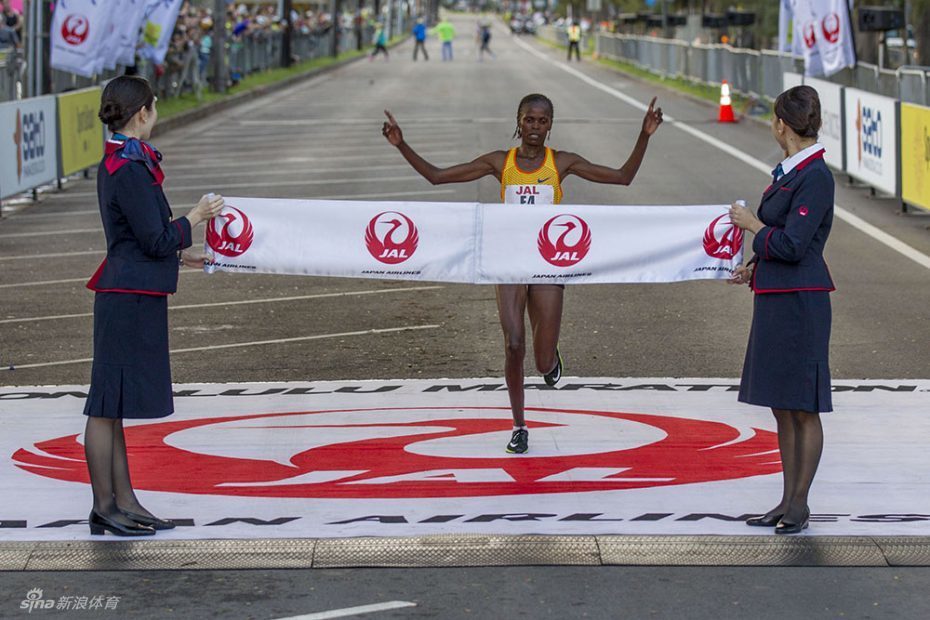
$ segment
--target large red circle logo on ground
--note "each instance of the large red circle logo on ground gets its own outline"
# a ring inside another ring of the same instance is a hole
[[[743,231],[734,225],[728,218],[726,222],[721,221],[729,216],[725,214],[714,219],[706,230],[703,239],[703,245],[706,253],[713,258],[728,260],[732,259],[741,250],[743,242]]]
[[[71,14],[66,17],[62,23],[61,34],[64,41],[71,45],[77,46],[82,44],[87,38],[89,34],[89,21],[86,16],[79,14]]]
[[[480,407],[368,408],[244,415],[132,425],[124,428],[135,488],[142,490],[217,495],[298,498],[408,498],[465,497],[620,490],[719,481],[780,472],[776,433],[754,428],[737,428],[720,422],[652,414],[545,408],[527,408],[531,429],[531,453],[519,456],[502,453],[511,427],[509,409]],[[77,434],[36,443],[32,449],[20,449],[11,457],[19,468],[45,477],[72,482],[88,483],[84,451]]]
[[[240,210],[227,204],[218,216],[212,219],[208,224],[206,232],[206,241],[209,247],[217,253],[229,257],[237,257],[245,253],[251,245],[254,239],[254,230],[250,219]]]
[[[371,219],[366,229],[365,238],[366,246],[370,254],[380,262],[388,264],[399,264],[411,258],[418,246],[419,240],[418,231],[413,221],[403,213],[397,212],[382,212]]]
[[[591,246],[591,232],[587,223],[580,217],[569,214],[560,214],[548,220],[540,231],[537,242],[540,255],[549,263],[558,267],[568,267],[579,263],[587,254]]]

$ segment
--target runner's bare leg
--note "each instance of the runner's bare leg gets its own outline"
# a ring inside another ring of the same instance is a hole
[[[553,370],[556,364],[556,349],[559,339],[563,305],[564,289],[556,285],[543,284],[528,286],[527,305],[533,336],[533,345],[536,369],[543,375]]]
[[[527,300],[527,285],[497,285],[496,290],[499,315],[504,338],[505,358],[505,378],[508,389],[514,425],[519,426],[525,425],[524,410],[524,376],[523,367],[525,355],[525,331],[524,318]]]

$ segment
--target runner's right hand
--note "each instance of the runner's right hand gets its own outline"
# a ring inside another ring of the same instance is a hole
[[[389,143],[395,146],[399,146],[403,141],[403,137],[402,132],[396,120],[388,110],[383,110],[388,120],[383,124],[382,133]]]

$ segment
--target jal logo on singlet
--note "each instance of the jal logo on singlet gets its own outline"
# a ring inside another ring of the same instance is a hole
[[[89,21],[86,16],[79,14],[71,14],[64,19],[61,30],[61,35],[64,41],[70,45],[77,46],[85,42],[89,34]]]
[[[730,260],[741,250],[743,242],[743,231],[737,227],[728,219],[724,222],[724,218],[729,218],[726,213],[713,220],[706,230],[703,239],[703,246],[706,253],[711,257],[726,260]]]
[[[542,182],[548,180],[548,177],[539,179],[540,183],[532,185],[506,185],[504,200],[505,204],[528,205],[549,205],[554,204],[554,189],[552,185],[543,184]]]
[[[780,472],[776,433],[746,425],[739,428],[727,423],[655,413],[529,407],[525,410],[536,441],[532,453],[519,458],[501,454],[502,439],[512,430],[509,408],[469,406],[356,408],[232,415],[141,424],[125,427],[126,449],[133,457],[133,483],[137,490],[263,498],[300,498],[371,499],[488,497],[533,493],[546,494],[625,490],[738,479]],[[46,439],[12,454],[12,461],[21,469],[46,478],[87,484],[87,464],[78,434]]]
[[[570,267],[584,259],[590,249],[592,237],[588,224],[580,217],[569,214],[560,214],[548,220],[540,231],[537,242],[540,255],[549,263],[558,267]]]
[[[226,205],[218,216],[209,223],[206,233],[206,240],[209,247],[217,253],[229,257],[238,257],[245,253],[251,245],[254,239],[254,231],[252,223],[244,213],[235,207]]]
[[[415,252],[419,243],[418,231],[413,221],[403,213],[397,212],[382,212],[371,219],[366,229],[365,238],[365,244],[370,254],[379,261],[386,264],[399,264],[409,259]]]

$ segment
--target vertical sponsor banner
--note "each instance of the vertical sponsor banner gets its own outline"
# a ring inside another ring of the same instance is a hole
[[[119,20],[123,18],[125,9],[124,4],[125,0],[108,0],[108,10],[106,13],[106,21],[104,25],[104,30],[105,34],[103,43],[99,46],[99,52],[97,60],[97,73],[101,73],[104,69],[111,70],[115,69],[117,52],[119,44]]]
[[[782,90],[783,92],[791,88],[805,84],[804,83],[804,75],[792,72],[783,72],[783,85]]]
[[[66,176],[97,164],[103,156],[103,127],[97,116],[100,103],[101,87],[93,87],[81,90],[58,95],[58,115],[60,142],[61,175]]]
[[[143,30],[142,37],[144,44],[141,54],[157,64],[163,63],[183,0],[150,0],[143,15]]]
[[[98,70],[98,60],[105,41],[111,14],[110,5],[103,0],[58,0],[52,19],[50,34],[51,45],[50,64],[52,68],[73,73],[85,77],[92,77]]]
[[[930,210],[930,108],[902,102],[900,108],[901,118],[901,167],[902,198],[905,203]]]
[[[434,281],[470,282],[474,272],[473,258],[475,249],[475,203],[356,202],[328,200],[282,200],[226,197],[226,206],[220,215],[209,223],[206,233],[206,251],[212,258],[205,269],[249,273],[269,273]]]
[[[742,261],[742,233],[729,222],[727,205],[673,206],[565,206],[514,208],[503,208],[498,205],[480,205],[481,229],[477,282],[482,283],[604,283],[615,282],[640,283],[729,278],[733,270]]]
[[[117,49],[116,62],[124,66],[134,66],[136,49],[140,38],[140,32],[147,5],[146,0],[122,0],[124,5],[125,17],[118,25],[119,44]]]
[[[58,159],[57,150],[56,99],[53,95],[10,102],[0,103],[0,198],[15,195],[56,179]]]
[[[817,90],[821,106],[822,125],[819,135],[819,140],[825,147],[824,161],[836,170],[844,170],[843,118],[842,95],[843,86],[815,78],[807,78],[804,83]]]
[[[898,150],[896,124],[897,100],[877,95],[856,89],[845,88],[845,130],[846,172],[851,176],[891,195],[898,195],[897,155]]]

